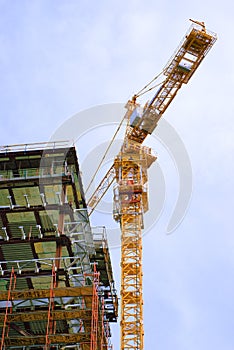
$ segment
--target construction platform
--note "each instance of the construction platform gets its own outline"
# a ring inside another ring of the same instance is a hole
[[[116,322],[118,314],[118,301],[113,276],[110,256],[104,227],[91,228],[89,220],[75,147],[64,142],[6,146],[0,148],[0,319],[1,349],[73,349],[86,350],[111,349],[109,322]]]

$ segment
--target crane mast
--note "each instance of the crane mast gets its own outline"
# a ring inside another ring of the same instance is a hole
[[[147,186],[148,177],[147,170],[156,159],[150,148],[142,145],[147,135],[152,133],[156,127],[158,122],[172,101],[183,84],[187,83],[198,67],[216,40],[216,34],[207,31],[203,22],[194,22],[186,34],[175,53],[169,61],[163,71],[164,79],[155,95],[143,108],[136,101],[137,95],[127,103],[126,119],[128,123],[124,140],[120,152],[116,157],[114,163],[95,191],[88,202],[92,212],[115,179],[116,183],[114,189],[114,202],[113,217],[120,224],[121,232],[121,350],[143,350],[144,346],[143,312],[142,273],[142,231],[144,227],[143,216],[148,209]]]
[[[142,240],[143,218],[143,213],[148,210],[147,189],[147,169],[156,158],[151,153],[149,148],[143,147],[132,142],[124,143],[121,153],[115,159],[114,166],[116,173],[116,184],[114,188],[114,209],[113,211],[114,219],[120,223],[121,231],[121,342],[121,350],[132,349],[143,349],[143,340],[144,336],[143,325],[143,318],[142,271]]]

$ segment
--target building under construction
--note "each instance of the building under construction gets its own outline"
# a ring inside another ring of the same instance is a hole
[[[1,349],[77,349],[81,350],[100,349],[111,349],[109,322],[117,322],[118,306],[117,296],[113,278],[111,262],[104,227],[91,228],[87,212],[77,157],[75,148],[63,142],[42,144],[20,145],[2,147],[0,151],[0,272],[0,319]]]
[[[117,321],[118,305],[109,252],[104,227],[91,229],[84,196],[75,148],[67,145],[63,142],[35,145],[4,147],[0,150],[0,228],[1,232],[0,249],[0,299],[1,349],[69,349],[90,350],[111,349],[109,323]],[[114,218],[119,224],[121,231],[121,341],[120,350],[144,350],[142,255],[142,231],[144,227],[144,213],[148,211],[147,176],[148,169],[156,159],[150,148],[142,144],[153,131],[182,86],[187,84],[215,42],[217,35],[206,30],[205,23],[192,20],[192,24],[176,51],[164,68],[162,72],[137,93],[126,105],[126,129],[122,146],[113,163],[87,203],[91,214],[114,181]],[[144,108],[138,103],[137,98],[158,87],[152,99],[145,103]]]

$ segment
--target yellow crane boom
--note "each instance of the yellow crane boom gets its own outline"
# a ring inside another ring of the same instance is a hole
[[[121,233],[121,350],[144,350],[143,312],[142,273],[142,242],[143,214],[148,210],[147,187],[147,170],[156,158],[151,154],[151,149],[142,145],[147,135],[152,133],[156,127],[158,122],[183,84],[187,83],[198,67],[216,40],[216,35],[206,30],[203,22],[192,21],[192,25],[181,42],[178,48],[163,70],[164,79],[155,95],[143,108],[136,102],[137,94],[127,104],[126,118],[128,122],[125,136],[122,147],[113,164],[89,200],[88,205],[92,212],[113,182],[117,181],[114,187],[114,208],[113,213],[114,219],[120,223]]]

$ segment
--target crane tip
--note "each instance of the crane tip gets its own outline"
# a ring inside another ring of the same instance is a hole
[[[194,23],[200,25],[203,29],[205,32],[205,23],[202,21],[200,21],[194,20],[190,18],[189,20]]]

